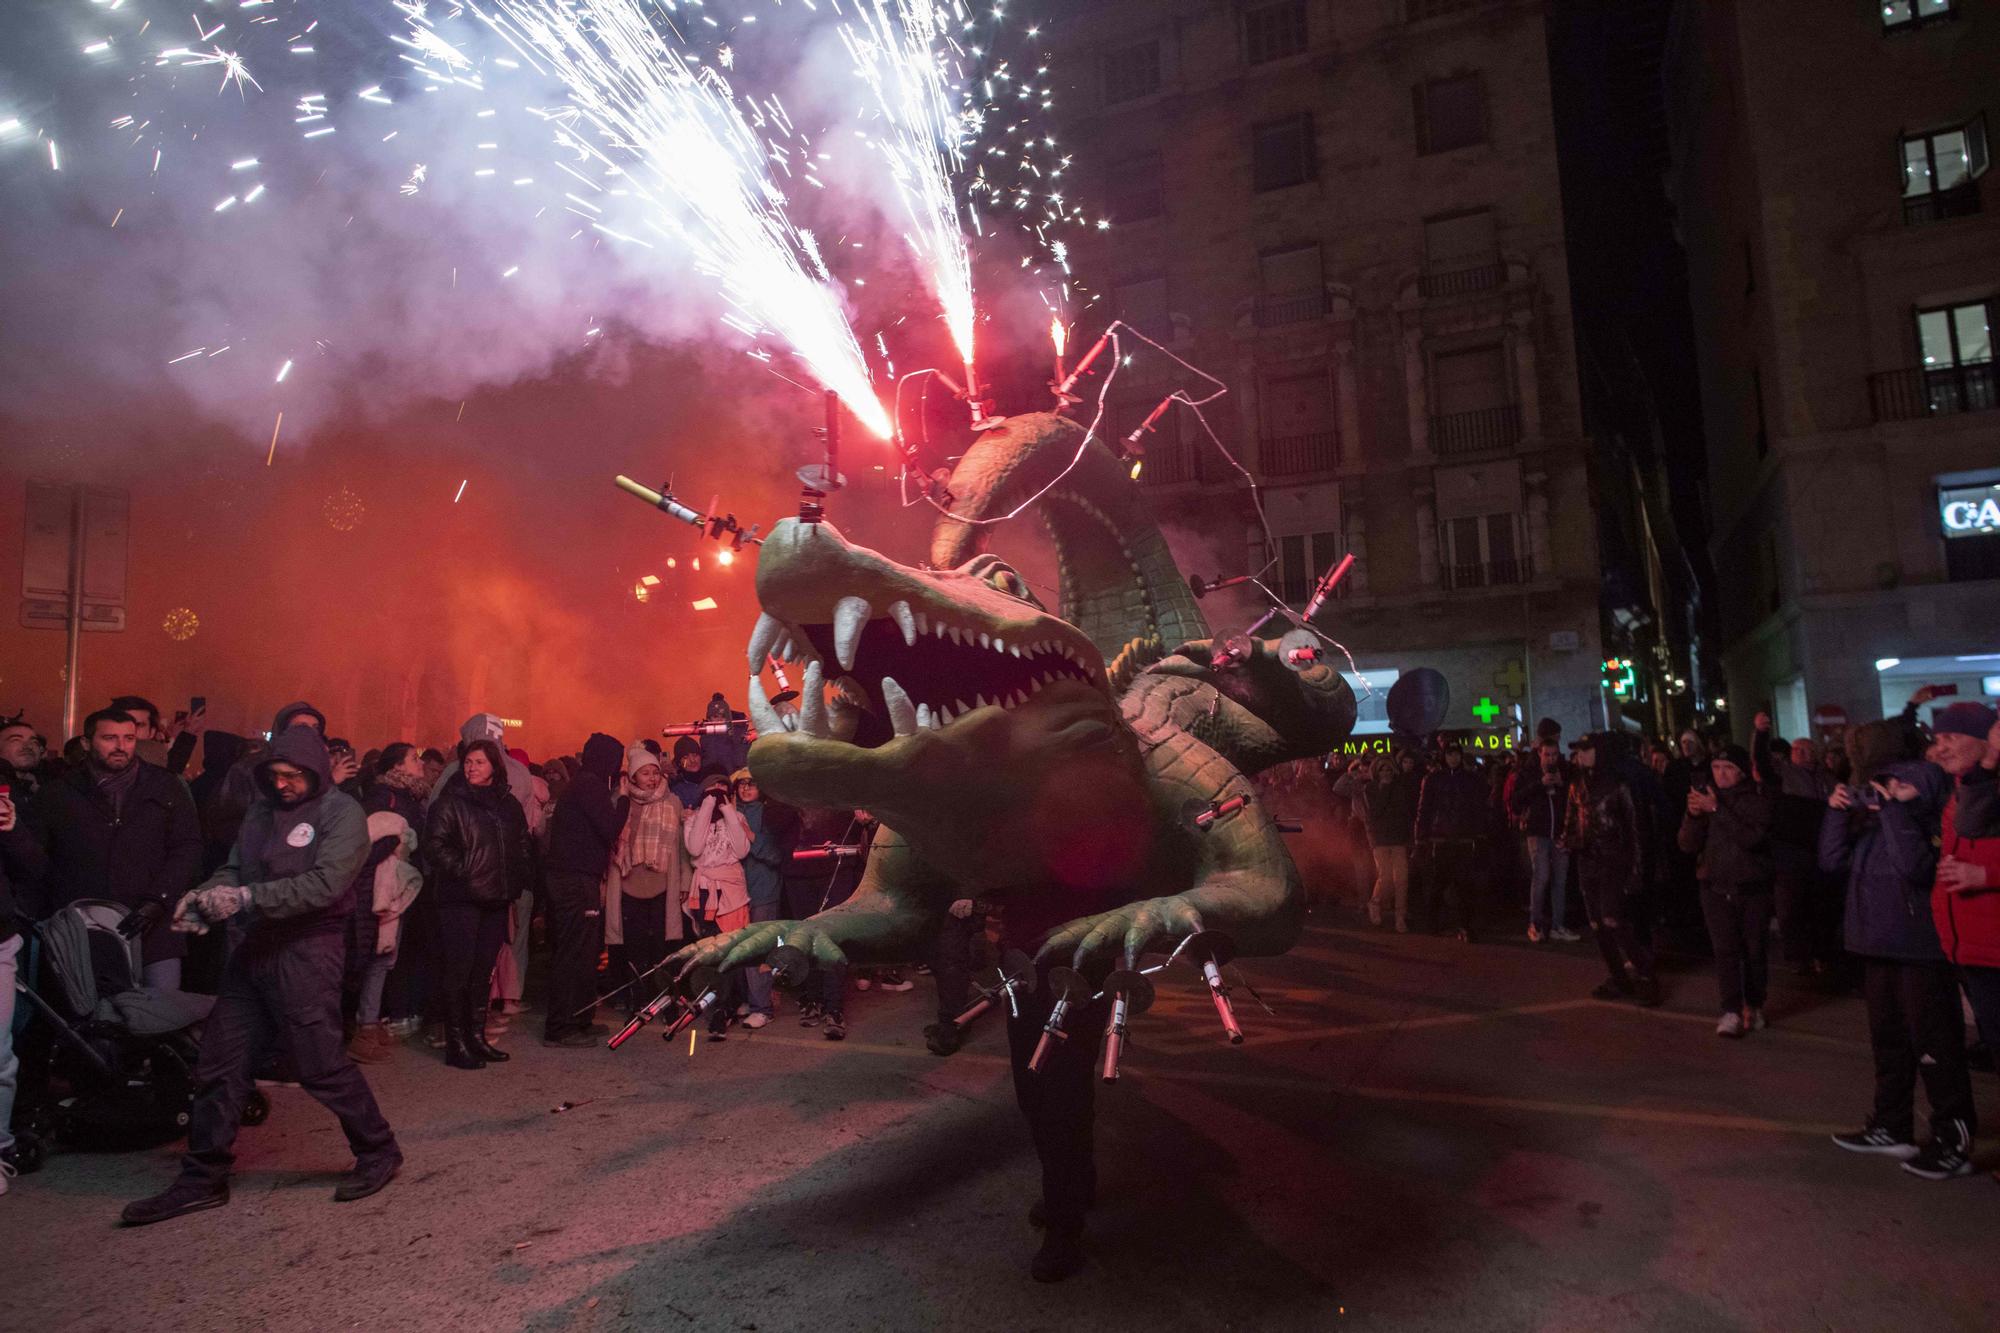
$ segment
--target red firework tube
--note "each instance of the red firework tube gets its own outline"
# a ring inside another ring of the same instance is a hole
[[[1196,816],[1195,823],[1198,828],[1206,829],[1220,817],[1237,812],[1247,805],[1249,797],[1242,795],[1237,795],[1216,804],[1211,809]]]
[[[671,1040],[677,1036],[714,1006],[719,997],[719,989],[712,985],[696,1001],[686,1006],[663,1035],[664,1040]]]
[[[860,855],[863,849],[857,845],[825,845],[798,849],[793,852],[792,857],[794,861],[804,862],[825,860],[837,857],[850,857]]]
[[[964,1028],[981,1016],[992,1007],[993,999],[992,995],[987,995],[975,1002],[967,1009],[953,1020],[955,1027]]]
[[[1325,601],[1329,597],[1353,566],[1355,559],[1351,552],[1344,555],[1334,568],[1320,581],[1303,611],[1303,618],[1309,621],[1315,617]]]
[[[1055,1041],[1068,1039],[1068,1035],[1063,1028],[1070,1002],[1065,998],[1059,998],[1052,1005],[1050,1015],[1043,1028],[1041,1036],[1028,1065],[1029,1073],[1039,1073]]]
[[[686,724],[673,724],[661,728],[661,735],[669,737],[719,735],[725,735],[733,731],[742,731],[751,739],[755,738],[755,729],[745,720],[708,720]]]
[[[623,1028],[609,1039],[607,1049],[617,1050],[641,1029],[649,1024],[659,1013],[676,1000],[671,986],[633,1016]]]
[[[1139,425],[1126,436],[1127,446],[1143,455],[1143,449],[1139,443],[1142,436],[1150,432],[1159,419],[1173,403],[1174,398],[1170,395],[1163,399]]]
[[[1244,1040],[1244,1035],[1236,1020],[1227,987],[1215,962],[1205,960],[1202,965],[1203,973],[1211,992],[1211,998],[1231,1044],[1241,1044]]]
[[[791,685],[783,665],[775,655],[769,655],[768,660],[768,666],[781,690],[790,690]]]
[[[1109,1083],[1117,1081],[1119,1077],[1119,1063],[1122,1052],[1122,1044],[1126,1032],[1129,1002],[1127,994],[1120,992],[1114,995],[1110,1018],[1107,1024],[1101,1075],[1102,1082]]]
[[[1066,396],[1079,378],[1084,375],[1109,343],[1111,336],[1111,332],[1108,328],[1085,356],[1061,383],[1055,392],[1062,396]]]

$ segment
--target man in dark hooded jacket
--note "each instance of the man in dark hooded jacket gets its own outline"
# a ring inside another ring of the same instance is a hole
[[[270,755],[257,769],[261,797],[246,816],[230,859],[213,877],[181,899],[174,916],[176,928],[197,932],[240,917],[241,937],[225,968],[221,990],[204,1030],[188,1144],[180,1176],[165,1192],[128,1205],[121,1216],[126,1225],[144,1225],[227,1204],[233,1144],[258,1060],[273,1041],[283,1041],[303,1087],[338,1117],[356,1161],[334,1192],[335,1201],[352,1201],[376,1193],[392,1179],[404,1159],[363,1075],[346,1052],[340,1010],[346,920],[353,908],[353,882],[369,851],[366,820],[358,804],[334,786],[325,742],[316,729],[294,725],[274,737]]]
[[[593,733],[583,747],[581,768],[562,795],[551,818],[545,867],[550,950],[549,1003],[542,1042],[551,1046],[590,1046],[609,1029],[593,1023],[596,965],[603,946],[602,882],[630,810],[628,801],[616,792],[625,752],[621,742],[607,734]]]

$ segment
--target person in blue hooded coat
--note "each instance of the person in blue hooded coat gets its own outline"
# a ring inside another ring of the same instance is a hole
[[[1875,1073],[1874,1107],[1862,1130],[1834,1136],[1835,1144],[1851,1151],[1896,1157],[1910,1173],[1933,1179],[1968,1173],[1976,1122],[1957,988],[1929,907],[1942,817],[1951,782],[1938,766],[1909,757],[1910,745],[1898,723],[1880,721],[1858,729],[1852,743],[1856,782],[1836,788],[1820,833],[1819,862],[1823,871],[1845,876],[1847,892],[1844,932],[1847,950],[1861,959]],[[1914,1091],[1921,1076],[1931,1108],[1931,1140],[1920,1149],[1914,1137]]]

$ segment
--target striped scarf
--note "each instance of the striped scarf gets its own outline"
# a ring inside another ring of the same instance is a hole
[[[674,859],[680,856],[681,826],[684,813],[680,802],[664,785],[649,797],[628,785],[631,812],[624,831],[625,853],[621,863],[628,868],[641,865],[662,871],[670,869]]]

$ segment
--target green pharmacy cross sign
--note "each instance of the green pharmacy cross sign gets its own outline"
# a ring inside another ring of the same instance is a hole
[[[1636,674],[1634,665],[1630,659],[1614,658],[1605,660],[1603,667],[1603,685],[1621,700],[1629,700],[1636,696]]]
[[[1491,726],[1501,710],[1489,697],[1482,696],[1477,704],[1471,710],[1480,721],[1482,725]]]

